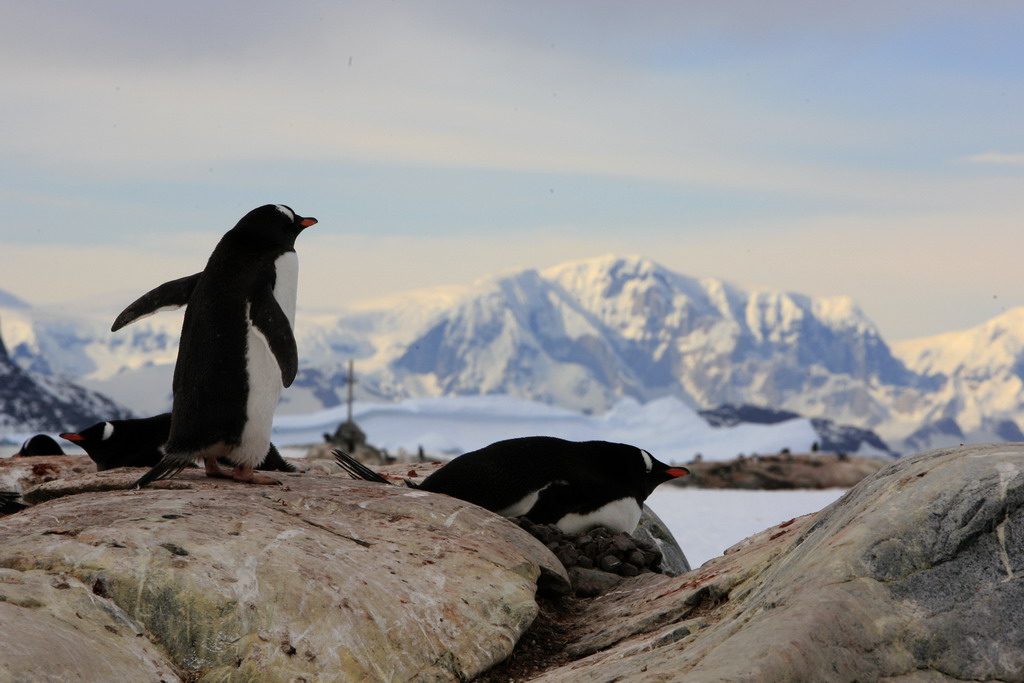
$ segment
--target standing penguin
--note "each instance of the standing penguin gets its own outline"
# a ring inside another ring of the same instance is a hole
[[[135,483],[135,488],[174,475],[200,458],[204,461],[207,475],[258,484],[278,484],[278,480],[254,474],[253,469],[268,453],[273,414],[282,389],[293,383],[299,363],[293,330],[296,300],[298,263],[293,243],[300,232],[318,221],[300,216],[285,205],[266,205],[250,211],[218,243],[202,272],[160,285],[129,305],[114,321],[112,332],[159,310],[186,306],[173,382],[173,402],[170,432],[161,461]],[[222,470],[216,461],[220,455],[236,465],[232,470]]]
[[[669,465],[657,460],[647,451],[631,445],[599,441],[575,442],[547,436],[531,436],[500,441],[457,457],[432,473],[417,485],[407,481],[407,485],[426,491],[445,494],[473,503],[505,517],[524,516],[536,524],[553,524],[565,533],[575,534],[600,525],[617,532],[632,533],[640,520],[644,502],[658,485],[690,473],[686,468]],[[391,482],[341,451],[334,450],[336,462],[354,478],[385,483]]]

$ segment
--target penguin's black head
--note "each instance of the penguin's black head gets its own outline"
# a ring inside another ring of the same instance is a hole
[[[110,421],[97,423],[76,433],[61,433],[59,436],[64,439],[72,442],[89,452],[91,448],[99,445],[107,441],[114,435],[115,427]]]
[[[657,486],[672,479],[688,475],[690,470],[682,467],[668,465],[654,458],[647,450],[637,449],[639,458],[643,465],[644,470],[645,500]]]
[[[102,462],[112,448],[118,447],[110,442],[115,433],[115,425],[108,421],[95,424],[76,433],[60,433],[60,437],[73,443],[84,450],[99,467],[100,471],[107,468],[102,466]]]
[[[275,249],[289,250],[293,248],[295,240],[301,231],[317,223],[315,218],[299,216],[290,207],[280,204],[267,204],[251,211],[242,218],[231,232],[238,233],[253,246]]]

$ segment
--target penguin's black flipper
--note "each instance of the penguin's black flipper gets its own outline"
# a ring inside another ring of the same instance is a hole
[[[264,336],[280,368],[284,387],[289,387],[297,374],[298,364],[297,346],[290,322],[275,298],[271,287],[264,287],[257,292],[250,302],[250,318],[254,327]]]
[[[112,333],[139,319],[155,313],[161,310],[172,310],[186,305],[190,298],[202,273],[192,275],[167,282],[153,289],[140,297],[123,310],[117,317],[111,328]]]
[[[178,474],[188,466],[194,464],[194,459],[191,457],[176,455],[172,456],[164,455],[163,458],[144,475],[133,484],[131,488],[141,488],[157,480],[172,477]]]
[[[267,471],[271,471],[294,472],[299,471],[297,467],[284,459],[274,445],[271,443],[269,449],[265,458],[255,469]]]
[[[390,485],[394,485],[389,480],[339,449],[335,449],[332,453],[335,457],[337,464],[343,468],[353,479],[361,480]]]
[[[21,494],[15,491],[0,491],[0,516],[10,515],[29,507],[28,505],[17,501]]]
[[[540,491],[537,500],[531,508],[522,514],[535,524],[555,524],[567,514],[583,512],[587,502],[580,494],[579,485],[574,486],[568,482],[561,481],[550,484]]]

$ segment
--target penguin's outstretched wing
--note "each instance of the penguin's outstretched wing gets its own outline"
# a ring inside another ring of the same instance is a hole
[[[264,337],[280,368],[283,386],[289,387],[297,374],[298,360],[296,343],[290,322],[275,298],[269,285],[258,290],[251,300],[249,314],[253,325]]]
[[[117,317],[111,328],[112,333],[133,322],[162,310],[172,310],[186,305],[190,298],[202,273],[197,273],[192,275],[167,282],[153,289],[140,297],[123,310]]]

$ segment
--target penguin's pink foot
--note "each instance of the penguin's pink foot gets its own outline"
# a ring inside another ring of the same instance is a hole
[[[205,458],[205,471],[207,477],[232,479],[234,478],[231,473],[227,472],[220,468],[216,458]]]
[[[269,477],[256,474],[251,466],[237,466],[226,475],[233,480],[254,484],[267,485],[282,485],[279,480]]]

